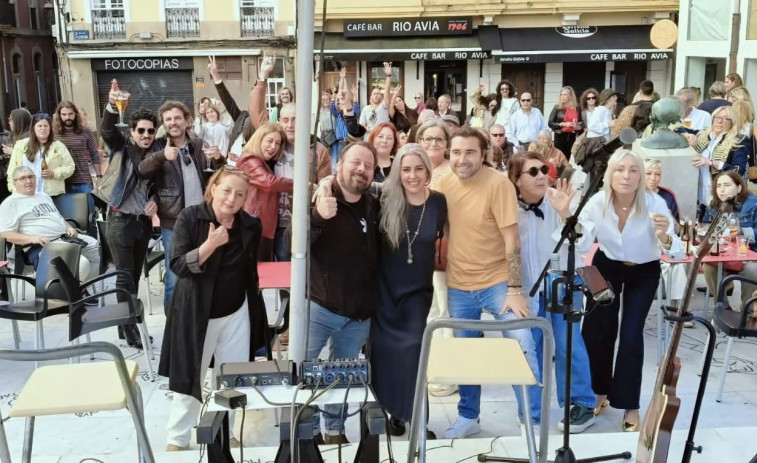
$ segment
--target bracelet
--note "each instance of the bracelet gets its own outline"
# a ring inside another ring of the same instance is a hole
[[[522,286],[520,285],[508,285],[508,288],[522,288]]]
[[[522,293],[520,291],[516,292],[509,292],[509,290],[506,294],[507,296],[518,295],[522,295]]]

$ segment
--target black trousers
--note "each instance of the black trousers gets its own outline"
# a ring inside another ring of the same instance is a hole
[[[554,143],[555,147],[562,151],[566,158],[566,159],[570,160],[571,155],[571,151],[576,139],[576,134],[573,132],[556,132],[554,136]]]
[[[640,409],[639,405],[644,354],[644,325],[659,283],[660,273],[660,260],[632,266],[607,258],[602,251],[597,251],[593,263],[607,281],[611,284],[616,296],[612,304],[608,306],[598,306],[592,302],[587,305],[587,314],[584,319],[582,334],[588,354],[594,393],[598,395],[607,395],[612,407],[620,409]],[[617,357],[615,355],[615,344],[618,337],[618,320],[621,296],[623,303],[623,310],[620,320],[620,328]],[[615,363],[613,372],[613,359]]]
[[[124,214],[117,214],[112,212],[108,214],[106,236],[116,270],[124,270],[131,275],[134,286],[138,292],[140,278],[152,230],[152,223],[149,217]],[[116,287],[129,290],[128,281],[119,275],[116,282]],[[122,301],[123,297],[118,294],[118,300]]]

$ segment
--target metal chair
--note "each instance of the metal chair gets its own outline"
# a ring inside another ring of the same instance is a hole
[[[161,237],[159,230],[158,231],[157,236],[154,231],[151,236],[155,241],[152,246],[148,248],[148,252],[145,257],[143,267],[144,277],[147,288],[146,298],[148,302],[149,315],[153,315],[152,302],[150,290],[150,271],[158,264],[161,279],[163,278],[162,267],[165,257],[166,250],[163,249]]]
[[[65,359],[102,352],[110,355],[114,361],[69,365],[50,365],[35,369],[8,413],[10,418],[25,417],[26,421],[22,459],[25,463],[31,461],[35,417],[86,412],[126,409],[130,412],[136,431],[140,460],[149,463],[155,462],[144,422],[144,413],[141,391],[136,381],[138,370],[137,364],[132,361],[125,361],[123,355],[115,345],[103,342],[96,342],[48,350],[22,351],[0,350],[0,360],[21,361],[38,361]],[[2,416],[0,416],[0,462],[11,463],[10,454]]]
[[[538,385],[518,341],[507,338],[433,338],[433,331],[444,328],[474,331],[496,331],[524,329],[535,327],[542,330],[544,342],[542,362],[543,380],[539,453],[537,455],[533,425],[525,425],[530,462],[547,463],[547,453],[552,375],[551,363],[554,350],[554,338],[550,322],[542,318],[525,318],[509,321],[471,320],[444,318],[431,321],[424,331],[415,390],[413,413],[409,433],[407,463],[426,463],[426,435],[425,428],[428,416],[427,387],[428,383],[443,384],[520,385],[526,423],[531,423],[530,402],[525,386]],[[498,352],[495,358],[482,356],[480,352]]]
[[[722,370],[719,380],[716,402],[721,402],[725,384],[726,374],[729,368],[729,361],[734,339],[739,339],[747,337],[757,338],[757,319],[749,316],[748,312],[750,307],[754,307],[757,298],[750,298],[741,309],[741,311],[734,311],[730,306],[726,293],[726,288],[731,282],[736,281],[745,282],[750,284],[757,285],[757,282],[743,277],[739,275],[730,275],[723,279],[719,285],[717,294],[718,296],[713,315],[713,320],[715,327],[723,332],[728,339]]]
[[[11,290],[7,280],[3,280],[0,284],[0,306],[4,302],[11,302]],[[13,319],[11,320],[14,345],[17,351],[20,347],[20,335],[17,320]],[[8,261],[7,252],[7,244],[4,238],[0,237],[0,261]],[[4,270],[0,270],[0,272],[9,273],[10,269],[6,267]]]
[[[108,327],[139,324],[143,345],[151,380],[155,379],[154,371],[152,366],[153,354],[149,333],[144,319],[143,306],[137,297],[131,276],[126,271],[116,271],[109,274],[101,275],[88,281],[79,284],[63,260],[59,258],[54,258],[51,263],[58,273],[60,283],[67,297],[69,317],[69,340],[73,341],[83,335]],[[109,278],[115,275],[119,275],[125,277],[129,287],[128,291],[122,288],[116,288],[84,296],[84,289],[99,281]],[[111,294],[121,295],[126,301],[98,306],[88,305],[87,301],[95,301]]]
[[[78,266],[81,250],[78,245],[61,241],[55,241],[48,244],[42,248],[35,277],[7,273],[0,276],[4,281],[13,280],[28,283],[35,286],[35,298],[31,300],[10,300],[6,302],[0,302],[0,318],[19,321],[31,321],[36,323],[36,329],[35,348],[44,349],[44,338],[43,319],[49,316],[68,313],[68,304],[64,290],[57,281],[58,275],[50,263],[52,259],[59,258],[73,276],[72,270],[78,273]]]
[[[88,234],[91,215],[88,202],[88,194],[84,193],[65,193],[52,198],[56,208],[63,218],[74,226],[78,230],[82,233]]]

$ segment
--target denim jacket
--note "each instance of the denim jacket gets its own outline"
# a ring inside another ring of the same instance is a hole
[[[738,216],[741,229],[751,228],[757,237],[757,195],[749,193],[744,201],[735,204],[734,211]],[[710,206],[706,213],[703,221],[707,223],[711,222],[713,217],[717,214],[717,209],[711,206]],[[757,251],[757,244],[754,240],[750,243],[750,247],[753,251]]]

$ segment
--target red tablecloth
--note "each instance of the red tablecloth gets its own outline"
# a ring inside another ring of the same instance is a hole
[[[738,255],[735,243],[729,243],[726,251],[721,253],[717,256],[708,255],[704,257],[702,261],[706,263],[732,262],[737,261],[745,262],[746,261],[757,261],[757,253],[748,249],[746,256],[740,256]],[[694,261],[692,255],[684,259],[675,260],[664,254],[661,254],[661,262],[672,263],[691,263]],[[598,248],[598,244],[595,243],[587,254],[585,259],[587,265],[591,265],[592,260]]]
[[[291,262],[262,262],[258,263],[259,283],[260,289],[278,289],[289,288],[291,284]]]

